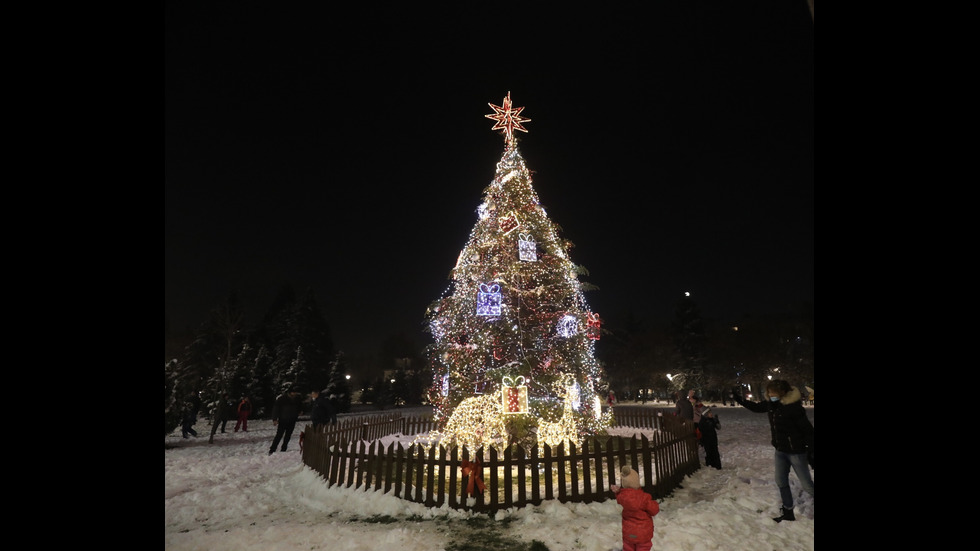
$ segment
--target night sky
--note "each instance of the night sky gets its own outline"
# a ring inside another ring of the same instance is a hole
[[[166,2],[165,16],[165,316],[170,329],[196,328],[234,289],[254,322],[267,310],[280,287],[314,288],[338,348],[353,354],[370,352],[388,336],[402,331],[422,344],[425,308],[447,288],[449,274],[477,219],[476,210],[504,149],[503,136],[485,116],[508,94],[530,120],[516,136],[543,207],[574,246],[571,259],[592,272],[586,280],[600,287],[585,297],[609,327],[620,324],[630,310],[642,320],[670,320],[675,302],[688,290],[706,318],[735,321],[745,316],[784,312],[814,298],[813,25],[805,0],[683,1],[635,4],[644,11],[611,10],[584,12],[563,3],[529,13],[518,4],[492,3],[480,10],[460,2],[445,10],[371,7],[333,11],[248,2]]]

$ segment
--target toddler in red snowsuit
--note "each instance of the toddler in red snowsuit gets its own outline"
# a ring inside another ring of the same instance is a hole
[[[621,474],[622,487],[613,485],[612,489],[616,495],[617,502],[623,507],[622,522],[623,551],[650,551],[652,547],[652,539],[654,528],[652,517],[659,513],[659,503],[649,494],[640,489],[639,477],[637,472],[627,465],[622,467]]]

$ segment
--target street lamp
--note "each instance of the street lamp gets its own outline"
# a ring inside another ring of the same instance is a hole
[[[351,375],[350,374],[346,374],[345,377],[348,381],[351,377]]]

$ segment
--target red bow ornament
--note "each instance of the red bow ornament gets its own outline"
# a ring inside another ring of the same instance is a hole
[[[474,462],[464,460],[461,465],[461,471],[463,476],[468,477],[467,490],[467,495],[474,496],[475,492],[474,486],[478,487],[479,491],[482,493],[486,487],[482,479],[482,467],[480,462],[478,459]]]

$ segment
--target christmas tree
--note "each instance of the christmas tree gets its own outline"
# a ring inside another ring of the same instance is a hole
[[[495,113],[485,116],[497,122],[491,130],[503,130],[505,147],[492,182],[484,191],[483,200],[477,210],[477,220],[450,276],[452,284],[427,310],[427,319],[434,341],[427,350],[435,381],[428,393],[445,443],[463,444],[472,449],[480,445],[539,442],[555,445],[568,441],[579,442],[584,435],[601,433],[609,424],[609,413],[601,413],[601,369],[594,355],[594,343],[599,337],[599,316],[589,309],[583,293],[595,287],[578,279],[588,271],[573,263],[568,253],[573,244],[559,236],[559,228],[550,221],[533,188],[531,176],[518,149],[513,131],[528,132],[521,124],[531,120],[520,115],[524,107],[513,107],[509,91],[501,106],[489,104]]]

